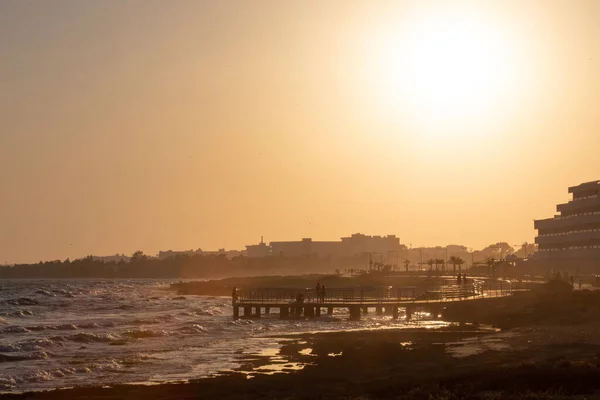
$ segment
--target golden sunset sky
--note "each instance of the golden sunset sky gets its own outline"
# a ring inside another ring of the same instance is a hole
[[[2,0],[0,10],[0,262],[24,262],[132,252],[139,249],[151,254],[168,249],[240,249],[265,237],[265,241],[298,239],[333,240],[352,233],[397,234],[403,243],[415,246],[457,244],[480,248],[498,240],[513,244],[534,240],[533,219],[553,216],[556,203],[568,201],[567,187],[600,178],[600,0],[487,1],[183,0]]]

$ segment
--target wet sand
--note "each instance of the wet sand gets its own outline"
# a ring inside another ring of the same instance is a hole
[[[523,328],[500,332],[483,332],[456,328],[427,331],[420,329],[405,331],[394,330],[343,332],[301,335],[282,339],[280,351],[268,351],[248,357],[237,370],[223,373],[219,376],[182,384],[167,384],[151,386],[124,385],[111,388],[84,388],[18,395],[3,395],[2,399],[178,399],[256,399],[260,398],[283,399],[357,399],[394,398],[417,399],[442,396],[459,396],[455,398],[518,398],[526,392],[530,392],[527,398],[543,398],[560,395],[565,398],[586,394],[588,399],[600,389],[600,325],[592,324],[575,329],[562,326]],[[499,397],[490,397],[496,393]]]

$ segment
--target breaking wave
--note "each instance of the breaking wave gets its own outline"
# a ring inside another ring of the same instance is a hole
[[[206,330],[203,326],[196,324],[192,324],[194,325],[183,327],[178,329],[179,332],[186,334],[192,334],[207,333],[207,328]]]
[[[112,334],[104,333],[93,334],[93,333],[82,332],[65,338],[66,340],[75,342],[80,343],[108,343],[119,340],[120,338]]]
[[[25,297],[21,298],[5,300],[6,303],[12,305],[39,305],[40,303],[36,300],[35,300],[28,298]]]
[[[31,332],[26,328],[21,326],[17,326],[13,325],[14,326],[9,326],[1,330],[0,329],[0,333],[24,333]]]
[[[132,330],[124,332],[123,335],[128,337],[137,339],[144,338],[158,337],[167,336],[168,334],[167,332],[163,331],[156,331],[150,330],[141,329],[137,330]]]

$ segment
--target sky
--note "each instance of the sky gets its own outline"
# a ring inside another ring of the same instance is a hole
[[[534,239],[533,220],[553,216],[556,204],[568,201],[567,187],[600,178],[600,2],[594,0],[436,1],[152,0],[4,0],[0,2],[0,263],[29,262],[141,251],[151,254],[167,249],[241,249],[260,240],[336,240],[351,233],[398,234],[402,243],[418,246],[460,244],[477,249],[499,241],[517,244]]]

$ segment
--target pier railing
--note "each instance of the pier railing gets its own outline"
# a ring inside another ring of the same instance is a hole
[[[510,281],[500,280],[472,280],[468,283],[461,283],[432,286],[427,285],[421,286],[391,287],[393,286],[370,287],[326,288],[324,295],[313,288],[307,289],[273,288],[242,289],[238,291],[237,303],[242,304],[276,304],[295,303],[300,299],[305,303],[348,304],[376,304],[417,302],[422,303],[464,300],[481,297],[500,297],[512,294],[512,286]]]

